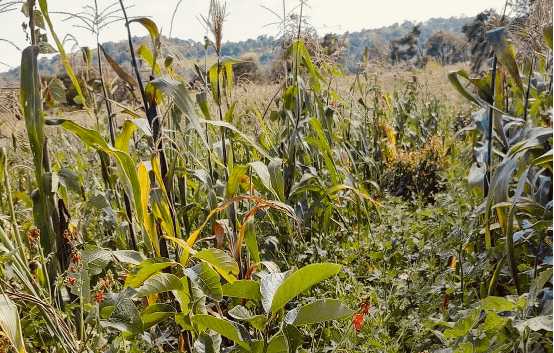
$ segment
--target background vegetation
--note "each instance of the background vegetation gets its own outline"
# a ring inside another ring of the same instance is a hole
[[[23,8],[27,16],[30,46],[23,49],[17,103],[2,103],[13,119],[26,125],[3,140],[0,152],[0,350],[54,352],[374,352],[552,352],[552,1],[520,1],[504,14],[484,12],[460,27],[465,39],[447,30],[426,33],[423,26],[407,25],[398,36],[368,45],[360,52],[341,37],[330,34],[319,40],[302,17],[302,4],[295,15],[283,19],[268,73],[269,84],[256,75],[251,64],[227,55],[224,34],[225,5],[213,0],[205,20],[209,38],[190,58],[165,41],[149,18],[127,18],[122,1],[111,6],[129,30],[129,42],[82,49],[75,55],[65,53],[49,14],[46,0],[28,1]],[[56,51],[64,73],[43,73],[38,53]],[[103,10],[92,6],[83,21],[97,34],[109,19],[100,16]],[[135,26],[145,26],[151,35],[145,41],[131,36]],[[184,67],[196,73],[187,78]]]

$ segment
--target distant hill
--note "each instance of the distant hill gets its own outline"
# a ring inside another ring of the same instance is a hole
[[[396,23],[392,25],[375,29],[365,29],[361,31],[337,35],[348,47],[345,63],[346,68],[351,71],[355,70],[355,63],[360,60],[366,47],[370,47],[373,43],[381,43],[397,39],[410,32],[417,23],[406,21],[401,24]],[[279,43],[277,39],[271,36],[262,35],[256,38],[238,42],[228,42],[223,44],[221,55],[240,58],[249,57],[253,58],[262,69],[267,66],[279,55],[278,51]],[[165,54],[170,53],[175,59],[174,64],[176,72],[189,78],[192,74],[193,62],[197,62],[202,66],[204,62],[204,43],[192,40],[184,40],[176,38],[165,39],[163,49]],[[447,19],[441,18],[433,18],[421,24],[420,44],[422,48],[429,37],[434,33],[440,30],[454,34],[461,34],[462,26],[473,19],[468,17],[452,17]],[[129,53],[127,39],[116,42],[109,42],[102,44],[107,53],[121,66],[129,70],[131,58]],[[42,75],[53,76],[63,71],[63,66],[57,55],[51,58],[40,58],[38,64]],[[0,87],[20,81],[19,67],[0,74]],[[142,44],[149,46],[150,37],[133,37],[133,44],[136,50]],[[71,63],[77,67],[84,64],[81,53],[71,55]],[[93,64],[97,59],[97,52],[93,49],[92,54]],[[208,55],[213,55],[213,48],[209,47]]]

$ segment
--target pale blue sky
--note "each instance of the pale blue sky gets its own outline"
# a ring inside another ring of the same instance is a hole
[[[459,1],[437,0],[365,0],[309,0],[304,10],[304,14],[320,36],[330,32],[341,33],[386,26],[407,20],[420,22],[435,17],[447,17],[464,15],[473,16],[486,9],[493,8],[500,12],[503,8],[505,0],[471,0]],[[224,24],[223,42],[230,41],[239,41],[265,34],[277,36],[278,32],[277,26],[265,26],[280,19],[261,5],[283,16],[283,0],[226,0],[226,6],[228,15]],[[202,24],[198,19],[202,15],[206,16],[210,0],[183,0],[178,8],[173,25],[172,36],[184,39],[192,39],[202,42],[205,31]],[[155,22],[165,35],[169,34],[172,14],[179,0],[123,0],[126,6],[135,5],[127,11],[129,16],[149,16]],[[27,20],[19,10],[0,14],[0,37],[14,42],[21,50],[28,45],[21,24]],[[72,33],[82,46],[95,46],[95,37],[86,31],[72,26],[80,23],[77,20],[62,22],[63,16],[53,14],[54,28],[61,40],[68,33]],[[85,5],[95,5],[93,0],[48,0],[49,12],[61,11],[75,13],[82,11]],[[20,61],[20,52],[5,42],[0,41],[0,62],[16,68]],[[100,42],[117,41],[125,38],[126,34],[124,24],[120,22],[109,26],[100,34]],[[133,24],[131,28],[134,35],[141,36],[147,34],[146,30],[138,24]],[[284,0],[287,13],[299,4],[299,0]],[[114,2],[110,0],[97,0],[99,8],[104,8]],[[5,71],[10,68],[0,63],[0,71]],[[66,47],[71,48],[72,43]]]

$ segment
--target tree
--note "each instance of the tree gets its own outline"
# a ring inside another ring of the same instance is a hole
[[[420,65],[422,53],[419,42],[419,38],[421,33],[421,24],[417,24],[419,25],[414,26],[411,32],[408,33],[399,39],[391,41],[391,49],[390,56],[392,63],[398,63],[402,60],[407,62],[416,56],[417,62]]]
[[[441,31],[438,31],[429,38],[425,44],[426,54],[432,57],[442,65],[456,63],[456,62],[465,61],[467,58],[465,47],[465,41],[459,36],[449,33]]]
[[[484,61],[492,56],[492,50],[486,38],[486,33],[488,30],[493,28],[493,23],[498,21],[498,14],[492,9],[480,13],[471,21],[465,24],[462,28],[462,33],[464,33],[470,45],[471,58],[473,63],[472,71],[477,72],[479,71]]]

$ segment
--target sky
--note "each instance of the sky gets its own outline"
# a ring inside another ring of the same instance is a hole
[[[387,26],[406,21],[423,22],[431,18],[458,16],[473,16],[484,10],[492,8],[501,13],[506,0],[468,0],[462,1],[438,0],[307,0],[302,13],[321,36],[331,32],[339,34]],[[205,31],[201,16],[207,17],[210,0],[169,0],[124,0],[128,16],[148,17],[156,23],[163,35],[175,37],[203,42]],[[277,37],[280,29],[276,24],[283,15],[283,5],[287,14],[300,4],[300,0],[226,0],[227,16],[223,26],[223,44],[227,41],[243,41],[264,34]],[[21,58],[21,50],[29,45],[21,24],[28,21],[20,10],[22,6],[18,5],[14,10],[0,13],[0,44],[0,73],[19,66]],[[48,9],[51,14],[55,31],[61,40],[70,32],[77,40],[79,46],[96,47],[96,36],[77,26],[83,24],[77,19],[62,21],[69,16],[54,12],[78,13],[83,11],[90,12],[90,6],[94,6],[94,0],[48,0]],[[104,28],[100,33],[99,39],[101,43],[126,39],[126,30],[123,22],[116,22]],[[139,24],[131,24],[132,35],[143,36],[149,33]],[[96,0],[100,11],[112,4],[114,0]],[[75,42],[68,40],[64,46],[69,51]],[[5,4],[11,0],[0,0],[0,7]],[[49,34],[49,41],[55,48],[55,44]],[[12,42],[19,50],[5,40]],[[172,28],[171,20],[175,11]]]

